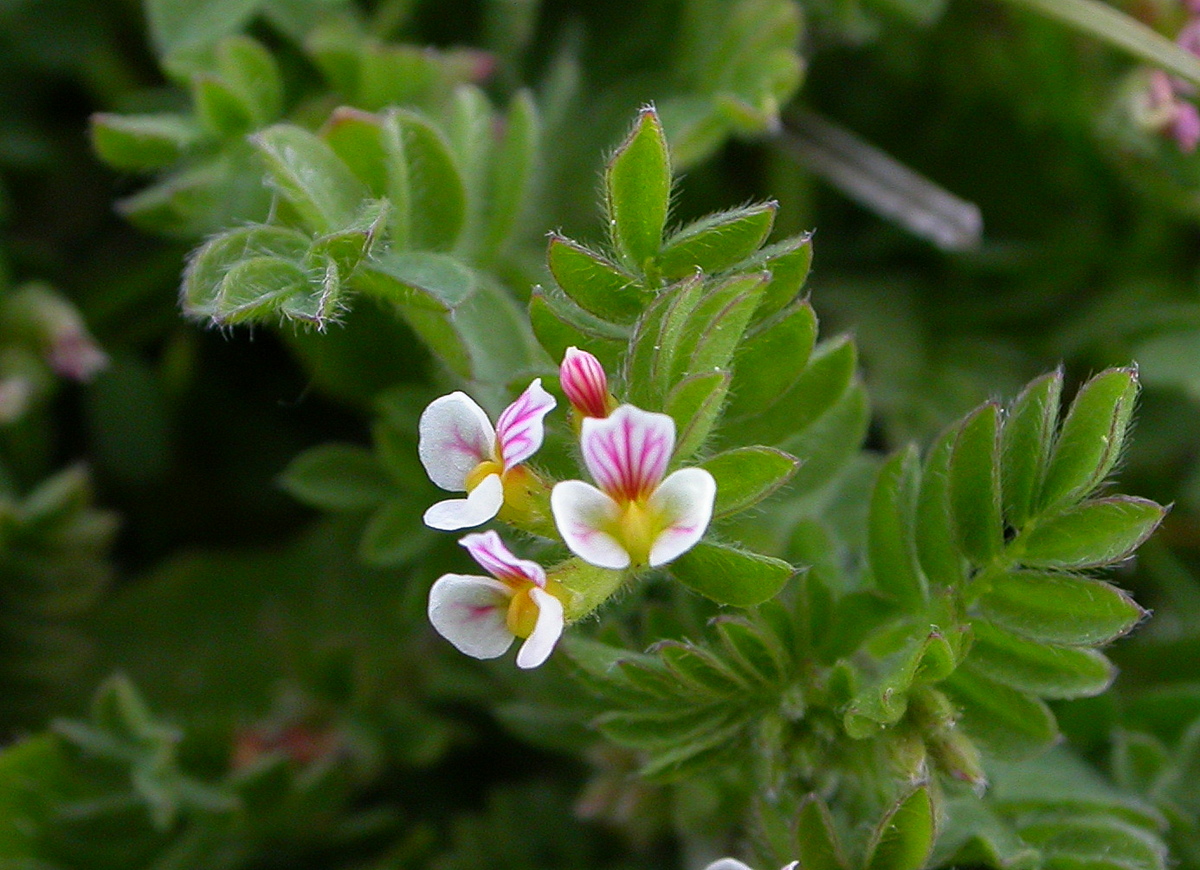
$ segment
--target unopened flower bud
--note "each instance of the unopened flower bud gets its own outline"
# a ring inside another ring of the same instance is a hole
[[[560,382],[563,390],[579,417],[591,417],[604,418],[608,416],[611,403],[606,374],[599,360],[591,354],[569,346],[564,356],[560,369]]]

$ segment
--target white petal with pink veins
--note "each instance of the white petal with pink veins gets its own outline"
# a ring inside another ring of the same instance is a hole
[[[436,631],[463,653],[479,659],[491,659],[502,655],[512,643],[513,636],[507,625],[506,618],[511,592],[505,584],[495,579],[469,575],[445,574],[431,586],[428,608],[428,616]]]
[[[419,457],[431,479],[437,486],[450,491],[465,491],[467,475],[481,462],[493,459],[496,433],[483,409],[464,393],[457,391],[448,395],[437,398],[426,407],[419,420]]]
[[[521,559],[511,553],[494,530],[489,530],[482,533],[473,533],[462,538],[459,542],[470,554],[480,566],[499,579],[513,581],[528,580],[540,587],[544,587],[546,583],[545,572],[541,565],[529,560]]]
[[[516,659],[518,667],[526,669],[538,667],[547,659],[562,633],[564,625],[563,605],[559,599],[539,588],[535,587],[529,590],[530,597],[538,608],[538,616],[534,629],[519,650]]]
[[[613,569],[624,569],[630,565],[632,559],[620,542],[604,529],[613,527],[620,515],[621,507],[605,493],[582,481],[569,480],[557,483],[551,493],[551,508],[558,530],[569,549],[585,561],[598,567]]]
[[[504,497],[502,480],[498,474],[487,475],[465,499],[449,499],[436,503],[426,511],[423,518],[426,525],[432,528],[445,531],[451,531],[479,526],[495,517],[503,504]]]
[[[631,405],[621,405],[606,418],[587,417],[582,421],[580,442],[584,461],[595,481],[603,491],[618,499],[632,500],[651,493],[663,478],[674,447],[675,427],[673,419],[665,414],[645,411]]]
[[[510,468],[525,461],[539,449],[544,440],[544,417],[556,404],[556,400],[541,385],[541,378],[532,381],[529,387],[510,405],[502,412],[497,422],[496,431],[504,468]]]
[[[654,541],[648,560],[651,566],[659,566],[676,558],[688,550],[702,538],[711,519],[716,491],[716,482],[710,472],[700,468],[685,468],[674,472],[664,480],[649,500],[649,508],[663,518],[667,525]]]

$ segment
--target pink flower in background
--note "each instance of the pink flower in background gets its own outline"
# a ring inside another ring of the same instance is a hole
[[[424,521],[430,527],[441,530],[456,530],[480,525],[495,517],[504,503],[504,478],[539,449],[544,439],[544,416],[556,405],[556,400],[542,388],[540,379],[535,379],[521,395],[502,412],[494,429],[484,410],[465,393],[457,392],[435,399],[422,413],[419,423],[419,457],[432,481],[442,489],[469,493],[465,499],[449,499],[436,503],[425,512]]]
[[[603,418],[608,416],[610,399],[606,374],[601,364],[594,355],[570,346],[564,356],[560,369],[560,383],[565,394],[580,418],[590,417]]]
[[[708,471],[698,468],[679,469],[663,479],[674,448],[675,424],[669,415],[644,411],[631,405],[622,405],[606,418],[585,417],[580,435],[583,459],[598,487],[579,480],[561,481],[551,492],[551,507],[557,527],[569,549],[585,561],[601,568],[618,569],[642,565],[659,566],[679,556],[701,539],[711,518],[717,483]]]
[[[501,656],[517,637],[526,639],[517,654],[516,664],[525,669],[537,667],[548,658],[564,627],[563,603],[554,590],[556,583],[548,580],[542,567],[534,562],[517,558],[505,546],[495,531],[466,535],[460,542],[491,577],[446,573],[430,589],[428,615],[435,629],[463,653],[479,659],[491,659]]]

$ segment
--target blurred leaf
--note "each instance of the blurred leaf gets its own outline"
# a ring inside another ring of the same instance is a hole
[[[891,455],[880,469],[871,498],[868,523],[868,555],[872,576],[877,587],[886,594],[895,597],[902,606],[910,608],[920,605],[928,594],[927,582],[920,569],[914,543],[914,527],[920,468],[915,446]]]
[[[311,232],[322,234],[346,227],[353,221],[366,195],[366,190],[346,165],[326,143],[313,134],[292,125],[280,124],[261,130],[252,137],[252,141],[264,159],[270,183],[296,210]]]
[[[200,140],[201,132],[192,119],[185,116],[172,114],[138,115],[125,115],[98,113],[92,116],[90,127],[93,147],[101,159],[117,169],[140,171],[153,170],[171,165]]]
[[[222,37],[238,30],[263,6],[266,0],[145,0],[146,14],[152,38],[160,55],[169,56],[183,51],[204,48],[213,44]]]
[[[1053,715],[1043,702],[1026,694],[969,671],[969,662],[957,670],[940,687],[962,711],[961,728],[987,751],[1000,758],[1028,758],[1041,754],[1058,739],[1058,729]]]
[[[328,510],[356,510],[377,506],[390,492],[388,476],[370,451],[356,445],[330,443],[311,448],[293,459],[280,477],[280,485],[297,499],[313,506]]]
[[[880,821],[872,836],[864,866],[869,870],[921,870],[932,851],[936,833],[934,807],[928,787],[922,786],[900,799]]]

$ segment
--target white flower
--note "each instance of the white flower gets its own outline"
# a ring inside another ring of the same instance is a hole
[[[716,861],[706,867],[705,870],[752,870],[752,868],[738,860],[730,858],[724,858]],[[799,865],[799,861],[793,861],[780,870],[795,870]]]
[[[677,558],[701,539],[711,518],[717,483],[708,471],[698,468],[680,469],[663,479],[674,447],[675,423],[668,415],[644,411],[631,405],[622,405],[605,418],[588,417],[582,421],[581,446],[584,462],[599,488],[579,480],[560,481],[551,492],[551,507],[557,528],[570,550],[591,565],[616,570],[642,565],[658,566]]]
[[[460,542],[491,577],[454,574],[443,575],[432,585],[427,613],[435,629],[463,653],[479,659],[497,658],[507,650],[515,637],[526,638],[516,657],[517,666],[525,669],[537,667],[548,658],[564,627],[563,604],[556,593],[557,582],[548,580],[542,567],[534,562],[517,558],[507,549],[496,531],[466,535]]]
[[[504,480],[540,448],[544,437],[543,417],[556,405],[556,400],[542,388],[540,379],[535,379],[519,398],[502,412],[494,429],[484,410],[467,395],[458,391],[434,400],[422,413],[419,423],[419,457],[432,481],[442,489],[469,493],[465,499],[450,499],[436,503],[425,512],[424,521],[431,528],[450,531],[481,525],[497,515],[505,501]]]

